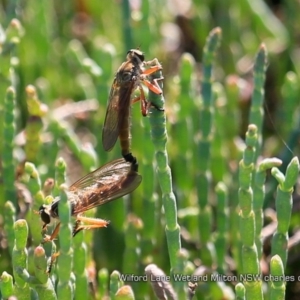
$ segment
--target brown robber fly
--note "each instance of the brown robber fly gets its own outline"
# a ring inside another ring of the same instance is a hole
[[[159,94],[163,93],[157,82],[163,78],[155,79],[152,84],[147,78],[147,76],[157,71],[163,69],[156,58],[145,63],[143,53],[137,49],[133,49],[127,52],[127,59],[119,68],[117,72],[110,91],[107,110],[102,135],[102,140],[103,146],[106,151],[110,151],[115,144],[118,137],[119,137],[123,156],[125,160],[133,163],[137,162],[130,152],[130,134],[129,130],[130,126],[130,104],[141,100],[141,109],[143,116],[147,116],[149,108],[152,104],[147,101],[143,90],[142,83],[148,87],[152,92]],[[131,99],[131,95],[136,88],[139,88],[140,96]],[[164,109],[156,108],[160,110]]]
[[[122,158],[108,163],[83,177],[70,186],[67,192],[67,197],[71,204],[71,215],[76,217],[76,221],[73,230],[73,236],[83,229],[88,229],[106,227],[109,223],[107,220],[85,217],[81,214],[93,208],[114,200],[123,196],[135,190],[141,182],[142,178],[137,172],[136,167],[134,164],[127,162]],[[60,198],[56,197],[52,203],[48,205],[42,205],[39,209],[39,213],[43,222],[44,222],[43,229],[50,223],[53,218],[55,219],[59,218],[59,204]],[[53,240],[58,234],[60,222],[58,224],[50,237],[46,236],[44,242]]]

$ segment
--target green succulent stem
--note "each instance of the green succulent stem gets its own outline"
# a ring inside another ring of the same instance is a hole
[[[285,176],[277,167],[273,167],[271,171],[272,175],[275,177],[279,184],[277,189],[277,193],[275,202],[277,215],[277,229],[273,236],[272,241],[272,256],[277,255],[279,256],[281,260],[284,267],[285,267],[287,262],[288,248],[287,249],[289,235],[288,233],[290,222],[292,210],[292,204],[293,202],[292,195],[299,173],[299,161],[297,157],[294,157],[288,166],[286,172]]]
[[[75,284],[76,288],[74,291],[74,298],[79,300],[80,299],[84,299],[88,293],[88,281],[86,268],[87,256],[87,246],[85,242],[84,241],[84,232],[82,231],[77,234],[73,240],[73,248],[77,250],[73,252],[73,269],[75,276]]]
[[[226,274],[226,264],[225,259],[228,240],[228,233],[227,235],[229,225],[228,220],[228,191],[226,186],[223,182],[219,182],[216,187],[217,203],[218,203],[217,208],[217,233],[215,242],[216,256],[218,269],[218,273],[222,274]]]
[[[59,299],[72,299],[74,294],[73,285],[71,281],[71,277],[73,257],[72,238],[72,228],[70,224],[71,220],[71,209],[66,192],[65,193],[66,187],[63,185],[61,185],[60,200],[59,205],[60,229],[59,233],[60,249],[60,253],[58,259],[59,280],[57,287],[57,294]],[[61,163],[61,173],[63,173],[63,165],[66,165]]]
[[[255,154],[258,136],[257,133],[257,127],[252,124],[248,126],[248,130],[246,134],[246,147],[244,151],[243,158],[240,162],[239,167],[239,203],[240,211],[239,216],[240,236],[242,244],[242,251],[243,275],[260,276],[260,269],[257,250],[255,242],[255,215],[253,209],[253,202],[252,177],[254,166]],[[263,299],[262,284],[261,280],[246,280],[242,280],[246,290],[246,298],[251,299]]]
[[[41,102],[38,98],[37,92],[35,87],[31,85],[26,87],[27,100],[26,98],[29,116],[27,122],[25,130],[26,142],[25,146],[26,160],[36,163],[38,160],[42,143],[41,140],[41,135],[43,128],[43,124],[42,119],[46,114],[48,110],[47,106]]]
[[[1,276],[0,279],[0,286],[1,294],[3,298],[8,298],[16,293],[13,291],[15,291],[13,282],[13,278],[11,275],[4,271]]]
[[[284,266],[281,259],[279,255],[275,255],[271,258],[270,267],[270,279],[271,277],[270,284],[270,299],[278,300],[285,299],[285,295],[286,283],[284,279],[285,274],[284,273]],[[279,281],[278,278],[283,278]]]
[[[116,270],[112,272],[110,276],[110,296],[112,300],[116,299],[115,296],[115,295],[120,287],[121,286],[120,281],[120,273]]]
[[[12,261],[14,268],[15,289],[18,299],[28,299],[30,296],[30,289],[28,284],[18,275],[16,268],[28,269],[28,252],[26,248],[27,241],[28,235],[28,226],[25,220],[20,219],[14,223],[15,240],[15,244],[12,253]]]
[[[255,175],[253,189],[253,209],[255,216],[255,242],[258,253],[258,257],[261,258],[262,256],[262,247],[261,232],[263,228],[264,219],[263,214],[263,205],[265,197],[265,181],[267,176],[266,171],[274,167],[278,167],[281,165],[282,161],[276,158],[268,158],[261,161],[259,165],[255,172]]]
[[[210,165],[211,161],[211,148],[213,136],[214,106],[214,99],[212,89],[212,75],[214,58],[221,41],[221,29],[218,27],[213,29],[207,37],[203,52],[203,69],[202,67],[203,76],[201,82],[201,95],[202,103],[200,108],[198,128],[199,128],[198,137],[196,144],[197,149],[196,160],[197,164],[196,183],[199,210],[198,223],[198,229],[200,238],[202,245],[202,256],[203,262],[207,265],[211,265],[214,258],[214,251],[211,252],[212,247],[211,240],[211,231],[212,219],[211,208],[208,201],[210,189],[212,184],[211,181]]]
[[[265,45],[261,43],[261,45],[255,59],[253,72],[254,88],[251,101],[251,106],[249,120],[249,124],[256,124],[258,132],[258,136],[256,148],[256,159],[260,153],[262,145],[262,128],[264,113],[263,105],[264,101],[264,88],[267,64],[267,50]]]
[[[168,154],[166,148],[167,140],[166,117],[165,113],[163,110],[165,101],[163,95],[158,95],[149,90],[149,101],[154,105],[150,109],[149,117],[151,136],[155,150],[156,166],[156,171],[158,180],[162,194],[162,200],[165,214],[166,226],[165,230],[167,239],[168,248],[171,270],[174,271],[174,269],[177,264],[177,254],[181,247],[180,234],[180,228],[177,222],[177,212],[176,199],[172,187],[172,179],[171,170],[168,161]],[[151,80],[159,79],[162,79],[162,72],[158,71],[151,75]],[[163,84],[161,80],[158,83],[162,89]]]
[[[125,229],[126,233],[125,238],[125,246],[126,244],[124,255],[124,262],[123,269],[125,273],[132,274],[138,274],[138,261],[140,261],[140,255],[139,257],[140,252],[141,252],[139,247],[140,237],[140,230],[142,229],[143,225],[140,219],[135,216],[131,214],[127,217],[127,223]]]
[[[13,157],[13,153],[15,132],[15,97],[16,99],[15,91],[13,87],[9,87],[6,92],[6,95],[4,101],[4,110],[3,139],[2,144],[3,142],[2,164],[4,177],[3,175],[4,197],[5,201],[10,200],[17,208],[17,201],[15,183],[15,165]]]
[[[37,245],[40,243],[41,239],[41,223],[40,219],[36,214],[35,216],[34,211],[38,211],[40,206],[44,204],[45,202],[44,195],[42,189],[41,181],[40,176],[36,167],[33,163],[26,162],[25,165],[25,172],[26,176],[24,180],[33,198],[33,208],[31,212],[32,217],[30,222],[32,235],[34,244]]]
[[[98,287],[98,291],[99,297],[105,298],[104,297],[109,294],[108,293],[107,287],[109,282],[109,274],[107,269],[103,268],[99,270],[98,275],[98,283],[99,281]]]
[[[15,238],[15,232],[14,225],[16,213],[16,211],[15,207],[11,201],[7,201],[4,206],[4,226],[8,242],[9,249],[11,254],[14,246]]]
[[[243,284],[242,283],[238,283],[235,287],[236,296],[235,299],[238,300],[246,300],[245,293],[245,288]]]

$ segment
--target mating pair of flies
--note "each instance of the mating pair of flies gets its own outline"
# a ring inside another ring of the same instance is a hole
[[[136,159],[130,151],[130,105],[135,102],[140,101],[142,114],[146,116],[150,107],[152,104],[146,100],[142,84],[146,85],[148,89],[157,94],[161,94],[162,91],[157,83],[161,78],[150,82],[148,76],[162,69],[157,59],[146,62],[143,53],[137,49],[128,50],[126,61],[122,63],[117,72],[110,91],[107,110],[102,135],[102,143],[105,150],[109,151],[113,148],[119,136],[123,159],[118,159],[108,163],[83,177],[69,187],[67,194],[68,200],[71,206],[71,213],[76,219],[73,231],[73,236],[83,229],[88,229],[106,227],[109,222],[102,219],[88,218],[81,214],[86,211],[121,197],[135,190],[141,182],[142,178],[138,173],[138,164]],[[38,211],[44,224],[42,229],[45,229],[52,219],[59,219],[59,196],[50,205],[42,205]],[[45,241],[51,241],[57,236],[59,229],[59,222],[51,236],[46,236]],[[140,94],[138,97],[132,98],[132,94],[138,87]],[[158,110],[162,109],[155,106]]]

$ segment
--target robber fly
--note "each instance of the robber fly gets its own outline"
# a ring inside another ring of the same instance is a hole
[[[130,104],[140,100],[141,102],[141,111],[144,116],[148,115],[148,110],[151,105],[152,104],[147,102],[141,83],[147,86],[152,91],[157,94],[161,94],[163,92],[156,81],[163,78],[155,79],[152,84],[147,78],[147,76],[157,71],[163,69],[156,58],[151,61],[145,62],[143,53],[137,49],[133,49],[127,52],[127,59],[119,68],[117,72],[110,91],[107,110],[102,135],[102,140],[103,146],[106,151],[110,151],[115,144],[118,137],[119,137],[122,151],[122,154],[126,161],[135,163],[135,159],[130,152],[130,134],[129,130],[130,126]],[[131,99],[131,95],[136,88],[138,88],[141,96]],[[162,110],[164,109],[156,108]]]
[[[71,214],[77,218],[73,230],[73,237],[81,230],[86,229],[105,227],[110,223],[102,219],[84,217],[82,214],[86,211],[121,197],[131,192],[137,188],[141,182],[142,178],[137,172],[136,166],[122,159],[118,159],[108,163],[83,177],[70,186],[67,192],[67,197],[71,204]],[[42,205],[39,209],[39,213],[43,222],[44,222],[43,229],[50,223],[52,219],[59,219],[59,204],[60,198],[56,197],[52,203],[48,205]],[[44,239],[44,242],[53,240],[58,234],[60,222],[59,222],[51,236]]]

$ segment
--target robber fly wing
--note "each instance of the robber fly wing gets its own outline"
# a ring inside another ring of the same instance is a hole
[[[108,102],[104,124],[102,132],[102,143],[105,150],[106,151],[108,151],[112,149],[115,144],[119,134],[119,116],[120,88],[117,83],[116,79],[115,78],[111,88],[109,97]]]
[[[127,162],[123,159],[119,159],[108,163],[100,167],[94,171],[90,173],[81,178],[69,187],[69,191],[76,192],[74,191],[82,190],[93,187],[95,185],[101,186],[106,185],[110,182],[116,182],[131,170],[131,164]]]
[[[142,178],[139,174],[131,169],[131,163],[126,162],[123,158],[109,163],[91,173],[77,181],[70,187],[69,191],[76,193],[79,199],[74,206],[73,214],[75,215],[95,207],[106,203],[121,197],[131,192],[137,188],[141,182]]]
[[[125,74],[129,74],[129,78],[123,79],[119,81],[115,78],[110,92],[104,125],[102,133],[102,142],[103,146],[106,151],[110,151],[115,144],[124,123],[124,119],[129,118],[131,99],[131,95],[135,87],[135,81],[132,72],[128,72]]]

